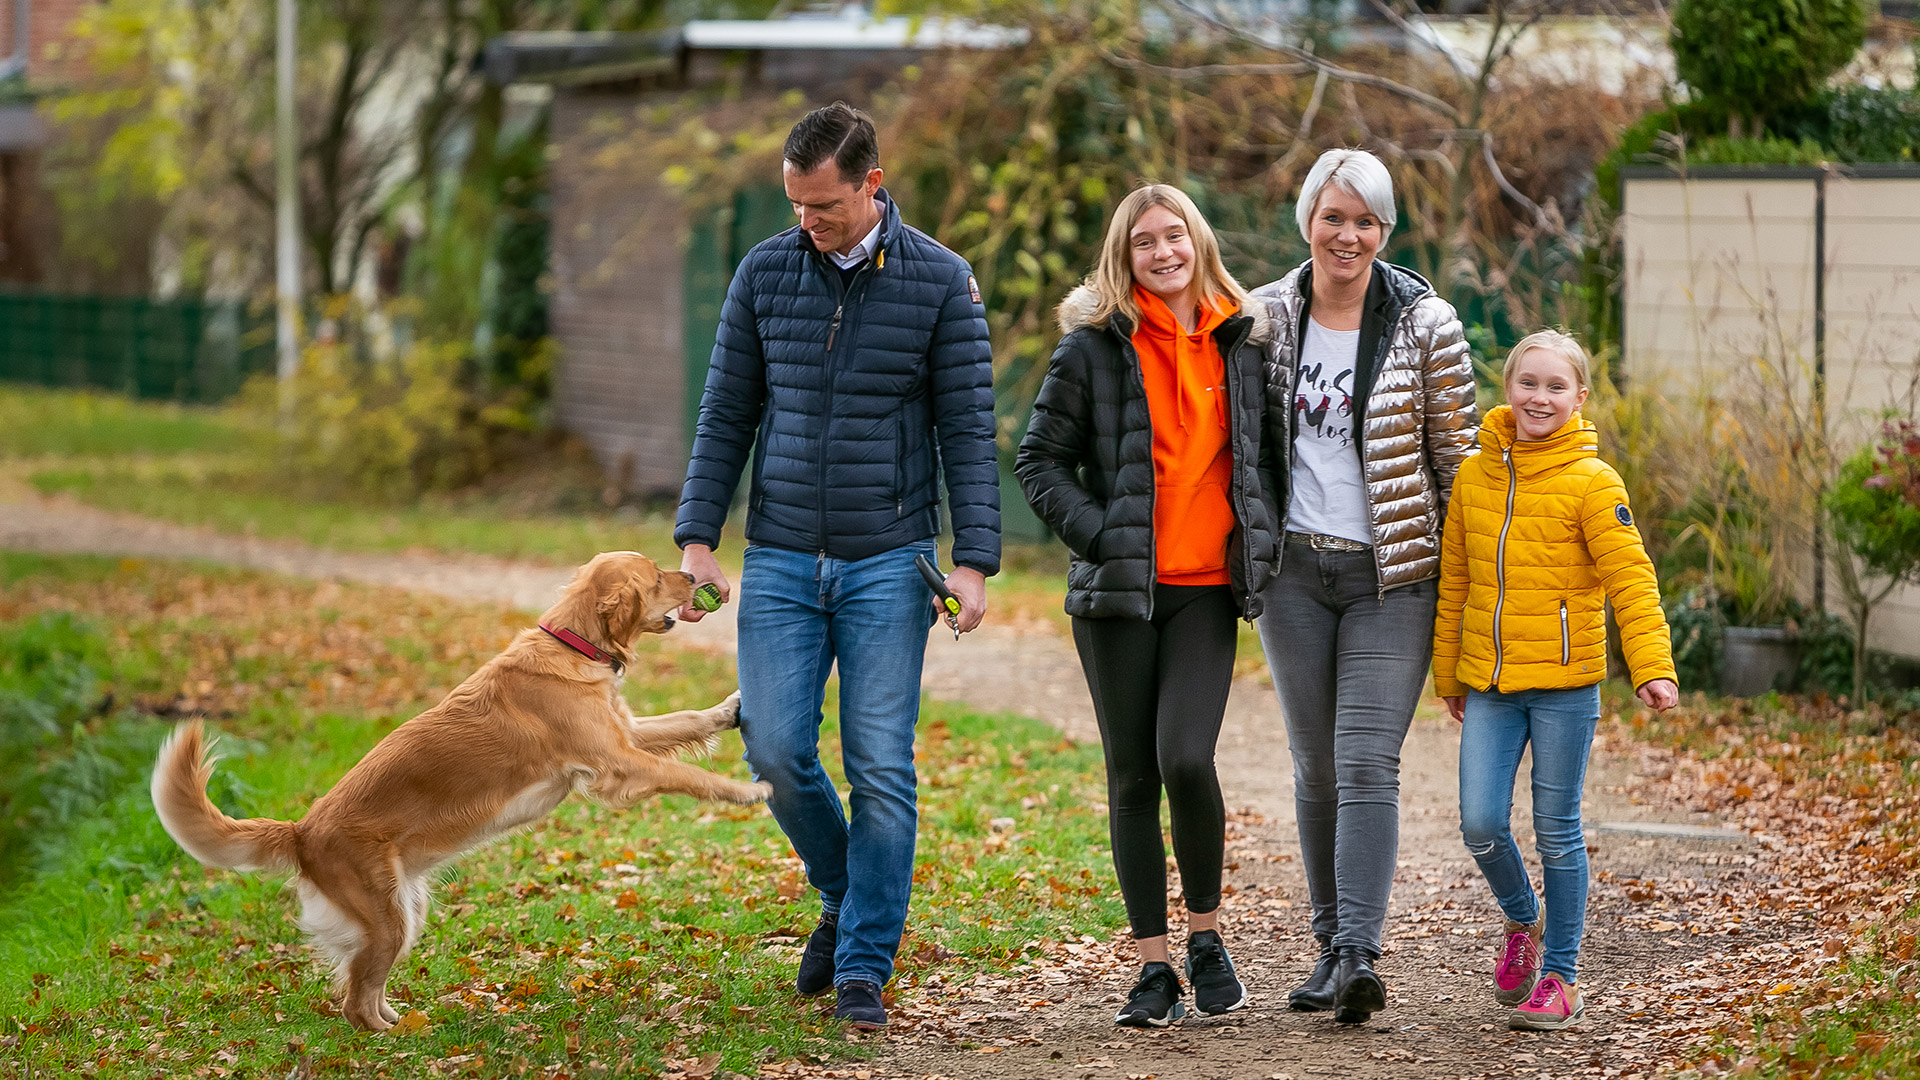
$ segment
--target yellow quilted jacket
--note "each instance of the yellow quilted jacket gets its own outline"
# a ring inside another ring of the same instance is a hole
[[[1655,573],[1631,516],[1624,485],[1614,469],[1599,459],[1596,429],[1577,412],[1554,435],[1540,442],[1518,442],[1512,409],[1503,405],[1490,412],[1478,433],[1480,451],[1459,468],[1444,525],[1433,668],[1437,695],[1464,696],[1468,687],[1508,691],[1577,688],[1600,682],[1606,675],[1605,602],[1612,600],[1633,685],[1676,676]]]

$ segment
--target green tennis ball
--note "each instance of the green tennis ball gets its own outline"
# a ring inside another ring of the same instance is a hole
[[[721,607],[723,602],[717,585],[713,583],[707,583],[698,587],[693,594],[693,605],[700,610],[708,612],[716,611]]]

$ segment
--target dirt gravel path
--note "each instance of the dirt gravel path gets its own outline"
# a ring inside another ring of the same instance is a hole
[[[895,1004],[900,1018],[864,1069],[869,1076],[1103,1080],[1347,1077],[1657,1076],[1648,1034],[1683,1021],[1687,986],[1710,986],[1717,972],[1791,949],[1801,927],[1763,913],[1729,934],[1692,933],[1635,912],[1627,891],[1652,881],[1702,897],[1764,873],[1763,853],[1752,838],[1704,839],[1639,833],[1637,823],[1662,819],[1656,784],[1634,774],[1634,761],[1600,755],[1593,763],[1587,814],[1595,879],[1582,973],[1590,1017],[1580,1030],[1550,1035],[1509,1033],[1488,989],[1498,914],[1457,837],[1456,727],[1429,713],[1415,722],[1404,751],[1401,851],[1382,971],[1391,1007],[1364,1027],[1336,1027],[1327,1017],[1286,1012],[1284,995],[1311,963],[1304,883],[1295,853],[1291,769],[1283,726],[1270,688],[1245,678],[1234,686],[1217,758],[1233,819],[1225,929],[1253,1001],[1243,1012],[1147,1034],[1117,1029],[1110,1021],[1137,964],[1125,940],[1035,943],[1035,961],[1004,975],[912,988]],[[570,571],[490,559],[339,553],[109,513],[11,486],[0,489],[0,548],[201,560],[305,577],[401,587],[459,599],[501,601],[534,611],[546,606]],[[924,686],[936,698],[1039,717],[1077,740],[1097,739],[1091,706],[1071,643],[1045,627],[997,628],[990,623],[957,644],[941,625],[930,636]],[[733,628],[730,608],[674,636],[689,647],[732,648]],[[1526,821],[1525,784],[1517,820]]]

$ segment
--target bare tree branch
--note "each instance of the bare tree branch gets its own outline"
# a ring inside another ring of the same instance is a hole
[[[1380,76],[1356,71],[1333,64],[1304,49],[1266,40],[1216,16],[1191,0],[1166,0],[1171,4],[1211,27],[1235,38],[1294,59],[1326,73],[1329,77],[1351,84],[1364,85],[1389,92],[1440,113],[1458,124],[1460,119],[1457,109],[1443,100],[1411,86]]]
[[[1549,216],[1543,208],[1511,184],[1498,163],[1493,146],[1494,141],[1491,133],[1483,132],[1481,140],[1484,161],[1495,182],[1506,195],[1526,208],[1533,217],[1537,226],[1550,234],[1561,234],[1563,230],[1550,221]]]
[[[1254,63],[1229,63],[1174,67],[1160,65],[1103,51],[1102,56],[1108,63],[1131,70],[1147,71],[1174,78],[1203,78],[1238,75],[1298,75],[1317,70],[1317,65],[1300,62],[1266,64]]]
[[[1324,93],[1330,77],[1326,71],[1322,70],[1317,73],[1314,86],[1307,105],[1303,112],[1293,145],[1289,149],[1287,156],[1291,157],[1295,149],[1301,146],[1310,136],[1324,97]]]
[[[1417,13],[1421,24],[1418,28],[1395,6],[1383,0],[1370,0],[1371,5],[1408,36],[1440,54],[1463,82],[1470,81],[1473,75],[1453,50],[1438,41],[1438,37],[1423,13]]]

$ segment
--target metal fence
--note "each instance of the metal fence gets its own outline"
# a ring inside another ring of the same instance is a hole
[[[241,303],[0,291],[0,379],[50,386],[103,389],[137,397],[211,403],[231,396],[250,375],[275,368],[272,312],[250,312]]]

